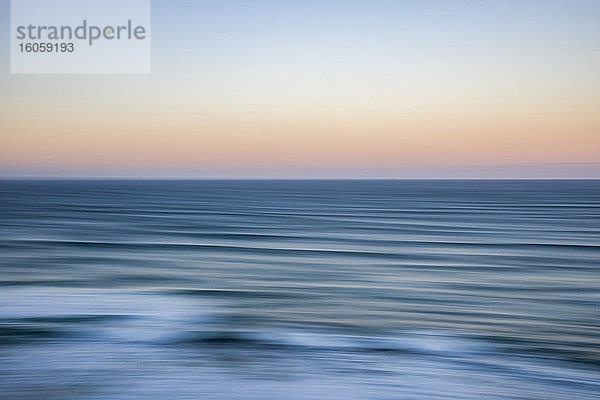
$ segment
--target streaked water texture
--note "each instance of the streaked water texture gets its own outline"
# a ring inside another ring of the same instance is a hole
[[[547,181],[4,181],[0,183],[0,397],[8,399],[444,399],[598,399],[600,383],[600,180]]]

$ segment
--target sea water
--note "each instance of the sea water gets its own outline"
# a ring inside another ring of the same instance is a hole
[[[449,180],[195,181],[9,180],[0,182],[0,398],[7,399],[403,399],[597,399],[600,392],[600,180]]]

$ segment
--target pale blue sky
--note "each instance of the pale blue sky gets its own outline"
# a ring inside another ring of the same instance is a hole
[[[247,177],[354,177],[600,177],[600,122],[594,110],[600,108],[600,1],[152,1],[152,74],[147,76],[71,75],[9,75],[9,0],[0,0],[0,78],[0,125],[6,148],[1,154],[0,175]],[[48,134],[38,135],[40,127],[48,128]]]

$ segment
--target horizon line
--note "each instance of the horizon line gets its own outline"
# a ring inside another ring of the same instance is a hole
[[[310,178],[288,177],[278,177],[274,178],[264,177],[161,177],[144,177],[128,176],[124,177],[106,176],[62,176],[58,177],[54,176],[0,176],[0,181],[33,181],[37,180],[54,181],[58,181],[62,180],[69,181],[82,180],[115,181],[133,180],[146,181],[370,181],[397,181],[401,180],[406,181],[449,180],[524,180],[600,180],[600,177],[463,177],[454,177],[450,178],[446,177],[413,178],[391,177],[316,177]]]

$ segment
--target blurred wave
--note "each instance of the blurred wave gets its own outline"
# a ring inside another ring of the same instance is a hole
[[[388,399],[596,399],[600,384],[600,180],[554,181],[0,181],[0,392],[8,399],[139,399],[147,397],[229,399]]]

